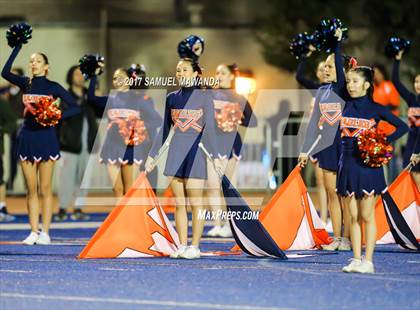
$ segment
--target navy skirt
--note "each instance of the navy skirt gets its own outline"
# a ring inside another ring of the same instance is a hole
[[[57,134],[55,127],[40,127],[31,128],[23,126],[19,132],[17,140],[18,145],[17,150],[17,156],[23,161],[28,160],[26,161],[36,162],[52,160],[58,160],[60,157],[60,149]]]
[[[375,168],[370,167],[363,163],[357,145],[357,139],[353,138],[343,138],[341,143],[342,147],[342,153],[339,162],[339,167],[337,175],[337,193],[342,196],[348,196],[355,195],[356,199],[361,199],[365,195],[378,195],[387,188],[385,180],[384,171],[383,167]]]
[[[325,149],[315,154],[313,157],[317,159],[319,164],[319,167],[323,169],[335,172],[337,172],[338,168],[338,163],[340,159],[341,137],[337,134],[332,145],[331,145]]]

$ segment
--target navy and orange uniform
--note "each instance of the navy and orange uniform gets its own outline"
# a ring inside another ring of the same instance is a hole
[[[386,107],[375,103],[367,96],[348,100],[343,111],[340,123],[341,141],[341,149],[342,153],[340,157],[338,174],[337,175],[337,192],[342,196],[350,196],[355,195],[356,199],[361,199],[365,195],[377,195],[386,189],[386,185],[383,167],[371,167],[364,163],[360,155],[357,142],[357,137],[365,130],[377,127],[380,120],[385,121],[393,125],[396,129],[391,135],[387,136],[387,141],[392,142],[399,138],[408,131],[408,127]]]
[[[212,100],[214,105],[215,115],[215,136],[216,148],[213,155],[221,159],[227,159],[235,158],[239,160],[241,156],[240,154],[243,144],[242,139],[238,131],[238,126],[251,127],[257,127],[257,119],[248,101],[242,96],[238,94],[232,89],[220,89],[212,91],[213,96]],[[236,114],[236,121],[231,121],[223,116],[227,114]]]
[[[154,143],[149,155],[154,158],[168,137],[171,127],[175,130],[169,146],[167,161],[165,166],[164,175],[176,177],[184,179],[190,178],[203,179],[207,179],[207,166],[205,154],[198,146],[201,141],[210,153],[214,153],[214,146],[215,144],[214,111],[211,93],[209,90],[203,90],[196,87],[181,87],[183,88],[169,94],[166,99],[164,119],[162,127]]]
[[[408,137],[407,142],[403,156],[403,166],[405,167],[409,164],[411,155],[420,153],[420,94],[415,94],[409,91],[401,82],[399,76],[399,71],[400,61],[395,60],[393,67],[392,76],[392,80],[398,92],[408,105],[409,109],[408,110],[409,133]],[[417,164],[411,171],[420,172],[420,164]]]
[[[59,98],[66,103],[67,108],[62,114],[62,120],[80,113],[80,109],[75,99],[61,86],[57,83],[49,80],[44,76],[30,78],[25,76],[19,76],[10,72],[14,61],[21,49],[21,45],[14,48],[2,71],[2,77],[20,88],[23,93],[22,100],[25,107],[23,125],[18,135],[18,141],[17,154],[21,161],[41,162],[39,161],[57,160],[60,156],[60,150],[57,132],[54,126],[45,127],[41,125],[36,121],[34,115],[29,111],[33,110],[33,106],[39,98],[51,96],[55,98]]]
[[[88,92],[88,101],[105,110],[108,121],[107,133],[100,154],[100,161],[107,164],[116,165],[136,164],[140,166],[144,165],[146,159],[151,147],[158,128],[163,120],[154,107],[153,100],[143,92],[139,93],[137,90],[119,91],[114,91],[108,96],[95,96],[96,75],[90,81]],[[120,125],[129,120],[133,120],[144,121],[145,131],[145,139],[138,144],[127,144],[126,139],[120,132]]]
[[[348,96],[346,88],[345,78],[343,66],[343,59],[340,50],[340,45],[338,44],[334,53],[334,57],[336,70],[337,82],[325,84],[319,87],[315,98],[315,102],[310,121],[305,138],[302,150],[303,153],[307,153],[316,142],[317,136],[321,135],[321,139],[314,148],[313,157],[317,158],[319,163],[319,167],[323,169],[336,172],[338,169],[338,163],[340,155],[340,141],[339,124],[345,100]]]

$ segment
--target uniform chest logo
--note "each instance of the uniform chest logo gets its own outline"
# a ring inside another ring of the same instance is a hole
[[[342,112],[340,103],[319,103],[320,110],[321,116],[319,120],[318,126],[322,129],[323,124],[326,122],[331,126],[332,126],[336,123],[341,119]]]
[[[203,115],[203,110],[201,109],[197,110],[187,109],[172,109],[171,112],[171,116],[174,123],[174,129],[178,128],[183,132],[185,132],[191,128],[197,131],[197,132],[201,132],[203,128],[198,122]]]
[[[135,118],[140,118],[140,112],[135,110],[129,109],[109,109],[107,114],[110,120],[114,120],[118,118],[130,118],[128,117]]]
[[[375,126],[376,122],[372,118],[371,120],[359,118],[347,117],[342,117],[341,119],[341,123],[342,137],[357,137],[362,131],[367,130]]]
[[[22,97],[22,101],[25,107],[24,110],[24,114],[25,116],[27,112],[31,112],[29,113],[34,114],[35,112],[34,104],[40,100],[40,98],[47,98],[51,96],[45,95],[28,94],[24,94]]]

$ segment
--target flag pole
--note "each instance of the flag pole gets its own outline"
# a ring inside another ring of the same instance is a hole
[[[223,176],[223,172],[216,166],[215,161],[208,151],[200,141],[199,146],[209,160],[212,164],[215,170],[221,179]]]

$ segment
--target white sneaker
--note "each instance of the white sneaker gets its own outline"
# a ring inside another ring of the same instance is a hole
[[[179,257],[181,258],[190,259],[195,259],[200,258],[201,254],[200,249],[196,246],[190,246],[182,253],[181,253]]]
[[[342,268],[342,271],[347,273],[354,272],[355,268],[361,264],[363,262],[359,259],[351,258],[350,260],[350,264]]]
[[[38,240],[37,239],[36,244],[41,245],[49,245],[51,242],[50,236],[46,233],[42,231],[43,232],[40,232]]]
[[[220,230],[223,228],[220,226],[215,226],[207,232],[207,236],[214,237],[219,236]]]
[[[231,224],[227,223],[220,229],[219,234],[219,236],[224,238],[228,238],[233,236],[232,233],[230,226],[230,225]]]
[[[187,248],[188,247],[184,245],[180,245],[178,249],[174,252],[169,255],[170,258],[180,258],[180,256]]]
[[[340,251],[350,251],[351,249],[351,243],[349,238],[343,237],[342,236],[338,249]]]
[[[325,245],[321,245],[322,249],[328,251],[336,251],[339,247],[341,241],[341,237],[333,237],[333,241],[329,244]]]
[[[38,232],[35,232],[31,231],[31,232],[22,242],[23,244],[28,245],[34,245],[37,241],[39,239],[39,235]]]
[[[364,259],[363,259],[359,265],[358,265],[353,268],[353,272],[362,273],[366,273],[371,274],[375,273],[374,268],[374,267],[373,263]]]

